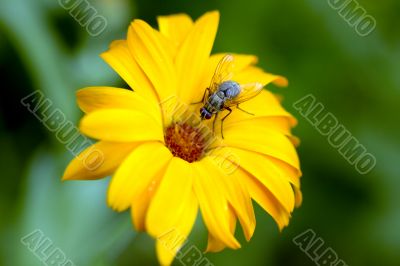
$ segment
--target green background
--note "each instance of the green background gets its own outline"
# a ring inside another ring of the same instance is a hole
[[[72,156],[66,149],[19,101],[34,90],[40,90],[76,124],[81,115],[75,103],[75,92],[80,87],[98,85],[127,86],[99,57],[112,40],[124,38],[131,19],[141,18],[155,26],[155,16],[183,12],[196,18],[207,11],[218,9],[221,13],[221,22],[214,50],[255,54],[260,57],[260,65],[271,72],[285,75],[291,81],[287,89],[270,88],[284,97],[283,105],[298,118],[299,124],[294,131],[301,140],[299,151],[303,169],[302,187],[304,204],[294,212],[290,225],[280,233],[270,216],[256,206],[257,224],[255,235],[250,243],[245,243],[239,233],[243,249],[205,255],[216,265],[317,265],[292,242],[293,238],[310,228],[349,265],[400,265],[400,166],[399,116],[400,76],[400,2],[396,0],[360,0],[359,3],[378,21],[375,31],[367,37],[360,37],[325,0],[248,0],[244,1],[166,0],[151,1],[105,0],[90,1],[108,21],[108,26],[100,36],[92,37],[54,0],[0,0],[0,55],[1,63],[0,168],[1,174],[0,197],[0,265],[42,265],[41,261],[20,242],[20,238],[38,228],[77,265],[153,265],[157,263],[152,240],[146,234],[133,232],[128,213],[118,214],[106,207],[106,191],[109,178],[91,182],[71,182],[61,183],[60,178]],[[292,107],[293,103],[311,92],[377,159],[376,167],[368,175],[360,175],[318,131]],[[189,241],[203,251],[206,241],[206,230],[199,219]]]

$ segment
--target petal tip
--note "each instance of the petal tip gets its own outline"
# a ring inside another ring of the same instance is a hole
[[[278,76],[276,80],[273,83],[278,86],[281,87],[286,87],[290,84],[289,83],[288,79],[282,76]]]

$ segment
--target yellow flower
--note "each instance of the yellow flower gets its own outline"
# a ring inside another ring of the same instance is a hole
[[[254,115],[235,109],[224,121],[223,129],[224,139],[220,134],[220,122],[216,123],[215,136],[212,132],[212,122],[200,120],[199,110],[202,105],[192,103],[200,101],[205,90],[208,86],[218,63],[224,54],[210,55],[217,30],[219,19],[219,12],[209,12],[194,22],[186,14],[158,17],[159,30],[155,30],[142,20],[134,20],[129,28],[126,40],[114,41],[102,57],[127,83],[132,90],[107,87],[89,87],[77,92],[79,106],[85,114],[80,124],[80,129],[83,134],[100,141],[81,153],[81,159],[94,148],[102,152],[104,160],[97,169],[86,168],[78,156],[69,164],[63,176],[63,180],[93,180],[113,174],[108,190],[108,204],[117,211],[124,211],[130,208],[134,225],[137,230],[146,231],[156,239],[156,250],[161,264],[166,265],[171,263],[178,248],[182,245],[192,228],[199,210],[209,233],[207,251],[219,251],[226,247],[236,249],[241,247],[234,234],[237,219],[241,223],[246,240],[251,240],[256,222],[252,204],[252,199],[271,215],[281,229],[287,225],[293,208],[301,203],[299,160],[295,149],[296,139],[289,132],[297,121],[281,107],[280,103],[272,93],[264,89],[259,95],[239,106]],[[256,56],[234,54],[233,80],[241,84],[256,82],[266,85],[272,82],[280,86],[287,86],[286,78],[267,73],[255,66],[257,60]],[[158,238],[173,229],[182,237],[172,249]]]

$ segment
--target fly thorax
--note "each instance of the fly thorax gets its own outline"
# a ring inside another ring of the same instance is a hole
[[[237,82],[233,81],[225,81],[220,85],[219,90],[220,91],[224,93],[224,97],[230,99],[231,99],[237,96],[240,92],[240,86]]]
[[[216,95],[222,100],[225,98],[225,92],[223,91],[217,91]]]

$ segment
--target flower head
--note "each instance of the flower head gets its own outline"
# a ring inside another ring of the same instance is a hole
[[[108,193],[108,204],[117,211],[124,211],[130,208],[134,225],[137,230],[146,231],[157,240],[156,246],[160,264],[167,265],[171,263],[177,251],[191,231],[199,210],[209,233],[207,251],[219,251],[226,247],[236,249],[241,246],[235,237],[236,220],[240,222],[246,239],[250,240],[255,229],[256,222],[252,204],[252,199],[274,218],[280,229],[287,225],[292,211],[301,201],[299,160],[294,146],[296,139],[290,131],[297,121],[284,110],[275,96],[265,88],[255,97],[241,103],[240,108],[245,111],[235,110],[223,120],[223,139],[220,120],[230,111],[221,110],[213,131],[213,120],[202,120],[199,113],[202,104],[192,104],[200,101],[213,76],[218,63],[225,54],[210,55],[217,30],[219,18],[219,12],[209,12],[194,22],[186,14],[158,17],[159,30],[155,30],[142,20],[134,20],[130,26],[126,40],[114,41],[102,57],[126,82],[130,88],[92,87],[79,90],[77,94],[79,106],[85,114],[80,123],[80,129],[83,134],[99,141],[79,155],[83,157],[91,150],[96,149],[104,153],[104,161],[95,169],[87,169],[77,157],[69,165],[64,174],[63,180],[90,180],[112,175]],[[251,55],[234,54],[235,63],[232,69],[232,79],[240,85],[257,82],[263,85],[274,83],[279,86],[287,86],[287,81],[283,77],[267,73],[255,66],[257,58]],[[172,230],[181,236],[172,248],[159,238]]]

